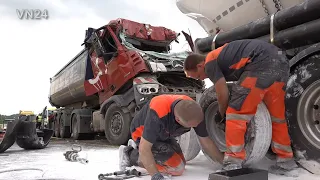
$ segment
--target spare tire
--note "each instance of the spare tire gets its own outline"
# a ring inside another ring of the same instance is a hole
[[[262,101],[258,106],[256,115],[254,117],[247,125],[247,131],[245,135],[245,148],[247,155],[244,165],[248,166],[257,162],[264,158],[269,149],[271,141],[272,135],[272,129],[271,118],[267,108]],[[199,101],[199,103],[203,109],[205,116],[206,125],[208,133],[211,139],[215,142],[218,147],[220,151],[225,152],[226,150],[225,138],[225,134],[224,130],[220,129],[214,120],[214,116],[218,109],[218,104],[215,91],[214,86],[212,86],[205,90]],[[214,164],[217,162],[214,161],[203,151],[208,160]]]
[[[286,115],[289,127],[289,130],[295,154],[302,166],[315,174],[320,174],[320,99],[320,75],[319,71],[320,67],[320,58],[319,54],[316,54],[307,58],[293,68],[287,84],[286,95]]]
[[[186,161],[189,161],[195,158],[199,153],[201,149],[200,146],[197,141],[197,136],[193,128],[190,128],[192,129],[188,132],[176,138],[181,148]]]

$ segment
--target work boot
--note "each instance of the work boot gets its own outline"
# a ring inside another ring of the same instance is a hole
[[[237,169],[241,169],[242,168],[242,164],[243,160],[237,158],[231,157],[227,155],[225,155],[223,161],[223,166],[222,170],[225,171],[233,170]]]
[[[228,164],[224,164],[222,170],[225,171],[233,170],[237,169],[241,169],[242,167],[242,165],[241,164],[229,163]]]
[[[130,167],[133,165],[131,165],[128,152],[133,149],[131,146],[127,146],[121,145],[119,148],[119,168],[122,172],[123,171],[127,168],[125,167]]]
[[[129,139],[127,145],[128,146],[130,146],[134,148],[135,149],[137,149],[137,144],[131,139]]]
[[[289,176],[295,177],[298,176],[297,172],[292,171],[298,168],[298,166],[294,159],[293,158],[285,161],[278,160],[275,165],[274,165],[269,168],[269,172],[273,174]]]

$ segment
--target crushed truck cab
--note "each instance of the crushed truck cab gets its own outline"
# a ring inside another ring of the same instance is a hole
[[[56,137],[80,139],[87,139],[92,137],[97,134],[104,134],[111,144],[118,145],[126,143],[130,136],[130,124],[133,117],[146,102],[156,95],[165,94],[184,94],[196,99],[196,95],[202,92],[205,84],[201,81],[191,79],[186,77],[183,70],[183,62],[189,52],[170,53],[171,44],[176,41],[179,34],[167,28],[140,23],[125,19],[117,19],[111,21],[106,25],[96,29],[89,27],[86,31],[84,43],[84,49],[62,68],[51,80],[49,100],[52,106],[58,107],[54,114],[54,128]]]

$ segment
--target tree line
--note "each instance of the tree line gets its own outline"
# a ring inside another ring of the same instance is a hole
[[[5,119],[17,119],[19,116],[19,114],[5,115],[0,114],[0,124],[2,124]]]

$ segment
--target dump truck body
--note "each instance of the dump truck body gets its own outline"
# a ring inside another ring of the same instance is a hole
[[[84,49],[56,74],[51,80],[49,100],[52,105],[58,108],[54,114],[54,122],[55,136],[67,138],[71,136],[76,139],[86,138],[90,138],[97,133],[104,133],[111,144],[123,144],[129,139],[129,128],[131,120],[136,112],[149,100],[153,97],[160,94],[185,94],[195,99],[197,94],[202,92],[204,85],[202,81],[194,80],[186,77],[183,70],[183,61],[189,52],[170,53],[170,44],[177,39],[178,33],[164,27],[148,25],[124,19],[111,20],[107,25],[97,29],[87,28],[84,44]]]

